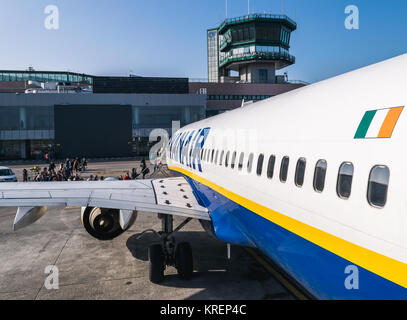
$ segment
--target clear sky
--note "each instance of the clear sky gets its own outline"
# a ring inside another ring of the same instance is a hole
[[[29,65],[38,70],[67,70],[95,75],[126,75],[130,73],[146,76],[155,76],[207,78],[206,29],[217,26],[226,16],[225,0],[70,0],[0,0],[0,26],[1,34],[0,69],[26,69]],[[282,0],[251,0],[251,12],[262,13],[285,13],[298,22],[298,29],[292,35],[290,52],[296,56],[297,63],[284,70],[288,72],[289,78],[314,82],[407,52],[407,0],[284,0],[284,11]],[[346,16],[345,7],[350,4],[357,5],[360,12],[360,30],[346,30],[344,24]],[[47,5],[58,5],[60,20],[60,30],[46,30],[44,23],[46,16],[44,10]],[[247,14],[248,0],[228,0],[229,17]]]

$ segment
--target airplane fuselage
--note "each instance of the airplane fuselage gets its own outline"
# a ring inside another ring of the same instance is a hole
[[[407,54],[399,57],[340,76],[198,122],[182,128],[172,137],[167,148],[167,160],[169,168],[186,175],[202,204],[209,209],[216,236],[226,242],[259,248],[282,267],[311,293],[319,298],[352,299],[407,299],[407,236],[406,199],[403,193],[406,176],[405,166],[407,134],[407,116],[404,110],[407,102],[402,71],[407,64]]]

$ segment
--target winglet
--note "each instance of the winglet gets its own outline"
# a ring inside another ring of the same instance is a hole
[[[43,216],[46,212],[48,208],[46,207],[19,207],[14,221],[13,228],[14,231],[21,229],[33,223]]]

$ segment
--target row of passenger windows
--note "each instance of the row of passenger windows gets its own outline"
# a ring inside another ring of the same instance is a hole
[[[374,207],[382,208],[386,205],[390,172],[388,166],[378,165],[372,168],[369,177],[367,195],[368,203]],[[200,156],[201,160],[234,169],[238,159],[237,166],[239,171],[242,171],[244,166],[244,153],[242,152],[237,159],[237,152],[228,152],[216,150],[203,149]],[[343,162],[338,171],[336,191],[338,196],[342,199],[350,199],[354,169],[352,162]],[[326,160],[321,159],[316,164],[314,170],[313,183],[313,187],[316,192],[322,193],[325,187],[325,182],[328,165]],[[305,157],[297,160],[294,180],[295,184],[298,188],[303,186],[307,162]],[[287,183],[290,158],[286,156],[281,159],[279,178],[282,183]],[[267,178],[272,179],[274,175],[276,160],[275,155],[271,155],[267,160]],[[264,154],[260,154],[257,160],[256,173],[259,177],[263,174],[263,170],[265,158]],[[253,169],[254,158],[254,154],[250,152],[247,162],[247,172],[251,173]]]

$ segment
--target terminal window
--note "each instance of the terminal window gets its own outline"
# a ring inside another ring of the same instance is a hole
[[[262,82],[267,82],[268,76],[267,69],[260,69],[259,72],[259,81]]]

